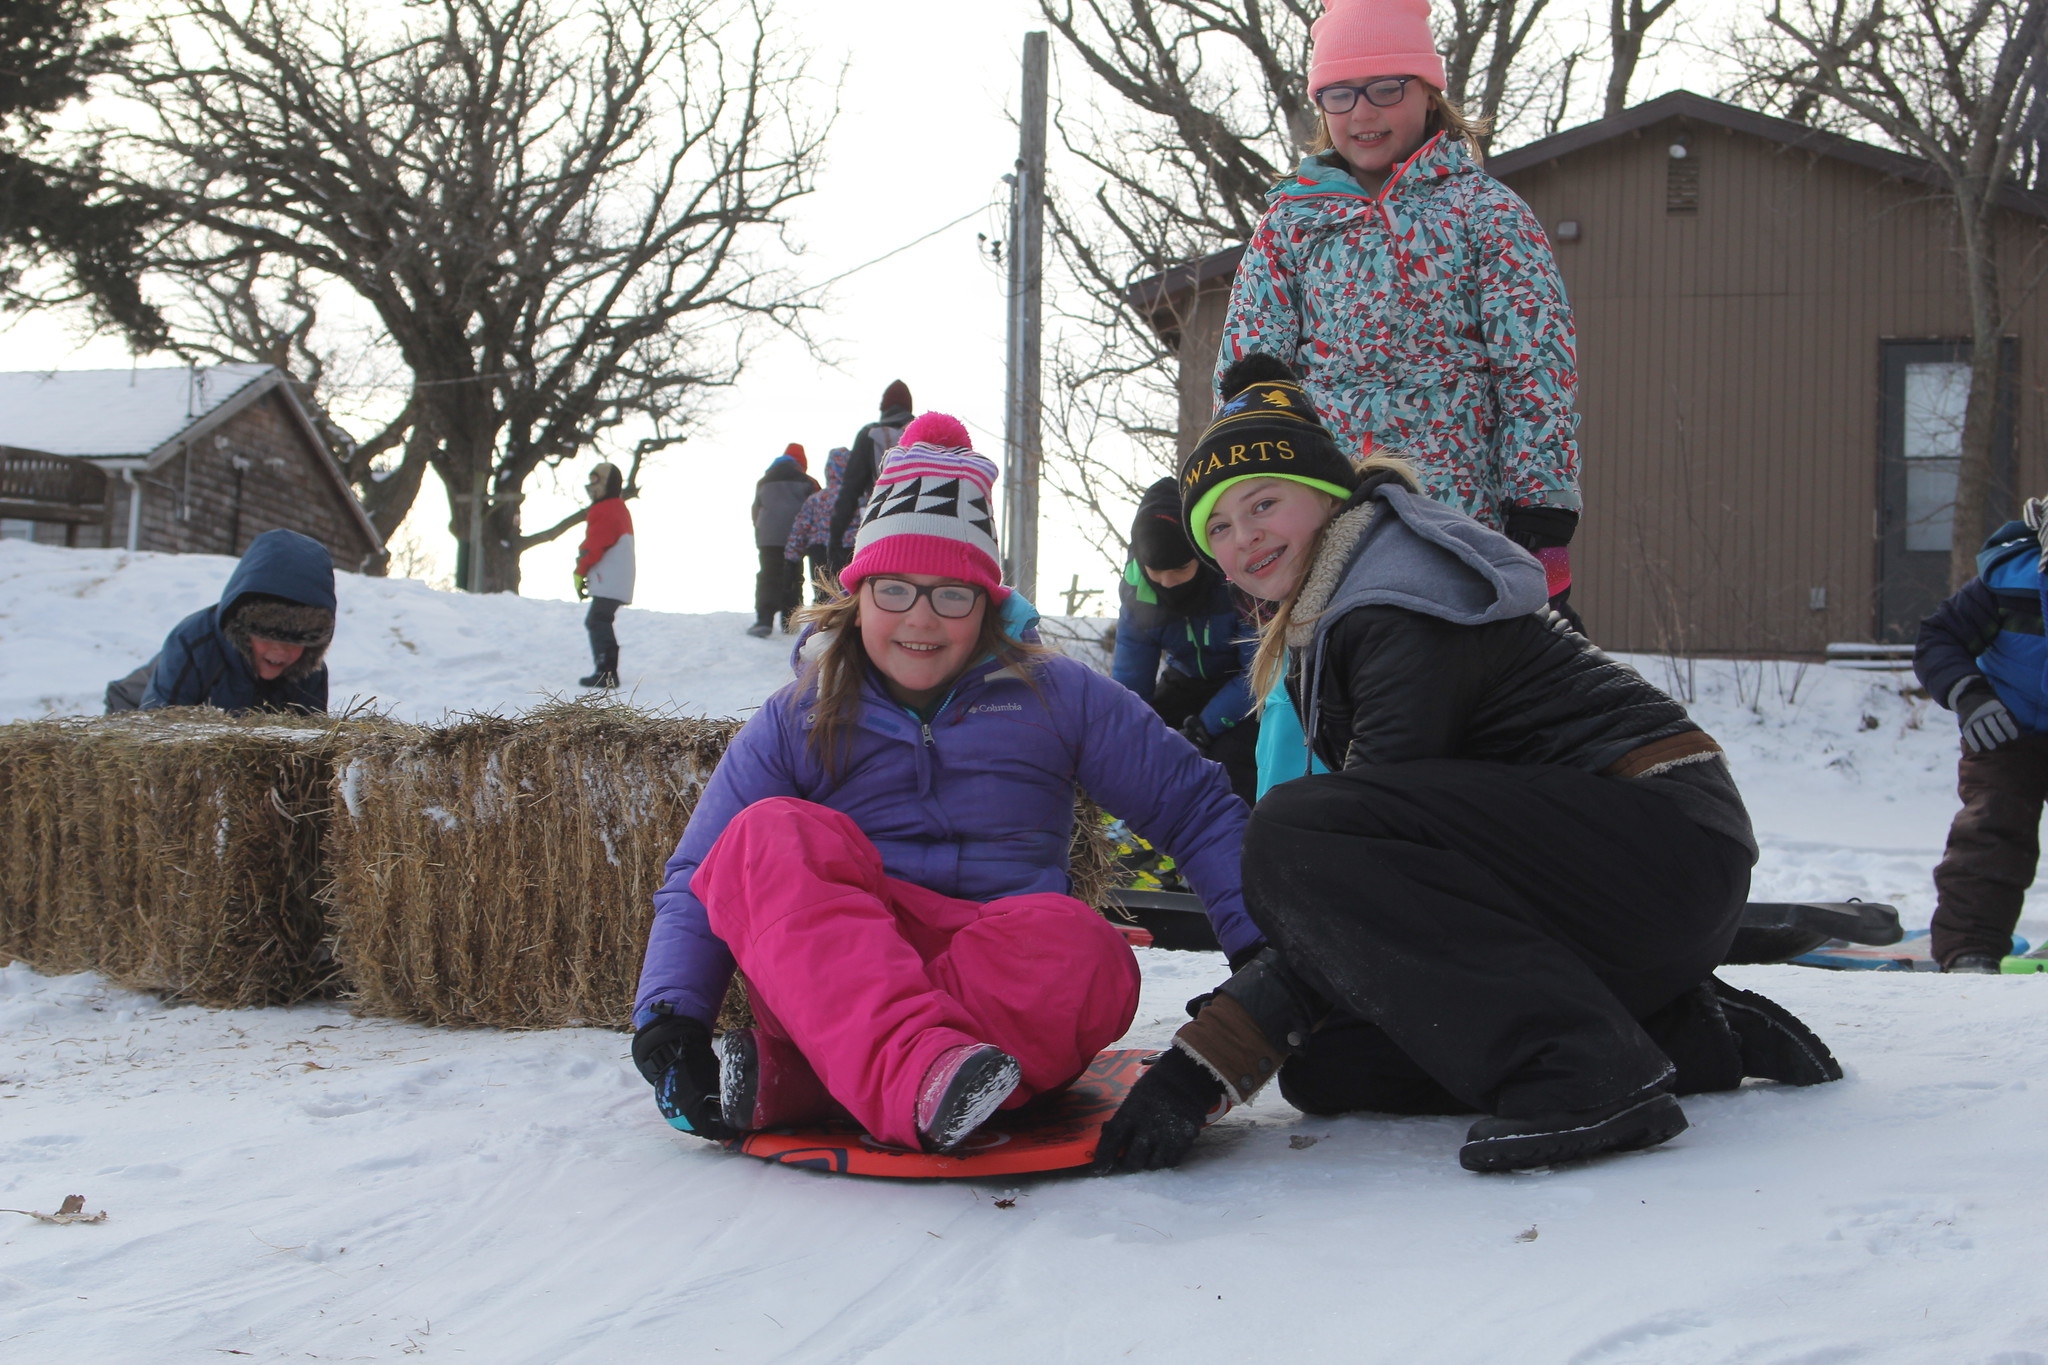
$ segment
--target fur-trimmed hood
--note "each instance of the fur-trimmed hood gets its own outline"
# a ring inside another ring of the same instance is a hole
[[[282,529],[262,533],[251,542],[224,588],[216,613],[216,628],[253,674],[251,634],[306,645],[305,652],[279,679],[289,682],[307,678],[324,666],[324,657],[332,639],[337,604],[331,554],[318,542],[298,532]]]
[[[1328,526],[1297,596],[1290,619],[1287,644],[1302,661],[1302,676],[1311,694],[1308,715],[1314,715],[1323,644],[1329,629],[1351,609],[1372,605],[1391,605],[1462,625],[1478,625],[1532,614],[1548,604],[1545,568],[1529,552],[1464,513],[1413,492],[1395,474],[1383,472],[1370,476]]]
[[[1331,522],[1296,600],[1289,646],[1299,648],[1319,638],[1333,621],[1352,608],[1380,604],[1402,607],[1458,624],[1475,625],[1534,613],[1548,602],[1546,571],[1527,550],[1461,512],[1412,492],[1390,473],[1370,478]]]

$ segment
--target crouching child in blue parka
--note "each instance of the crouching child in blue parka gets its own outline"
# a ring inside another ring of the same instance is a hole
[[[1933,954],[1946,972],[1996,973],[2009,950],[2025,892],[2034,880],[2039,854],[2039,826],[2048,789],[2048,639],[2043,633],[2042,545],[2028,524],[2041,525],[2041,499],[2028,503],[2029,522],[2011,521],[1988,538],[1978,556],[1979,573],[1921,622],[1916,646],[1914,672],[1935,700],[1955,713],[1962,733],[1957,792],[1963,804],[1952,825],[1944,857],[1933,873],[1938,901],[1931,928]]]

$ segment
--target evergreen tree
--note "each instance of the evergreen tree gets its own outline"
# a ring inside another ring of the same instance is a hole
[[[103,6],[95,0],[5,0],[0,3],[0,291],[14,307],[83,300],[102,321],[119,326],[139,348],[150,349],[162,340],[163,324],[156,310],[143,300],[138,281],[149,210],[137,201],[109,196],[98,188],[98,163],[89,153],[63,160],[37,154],[49,140],[51,116],[88,93],[89,80],[106,70],[127,44],[121,38],[92,32]],[[43,264],[60,267],[64,282],[57,290],[32,290],[25,272]]]

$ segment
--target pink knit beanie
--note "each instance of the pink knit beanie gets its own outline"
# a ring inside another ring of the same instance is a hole
[[[1380,76],[1416,75],[1441,92],[1446,83],[1445,65],[1436,48],[1430,25],[1428,0],[1325,0],[1325,13],[1313,23],[1309,88],[1311,95],[1331,85]]]
[[[953,578],[985,588],[993,601],[1002,602],[1010,593],[1001,583],[1002,568],[990,512],[990,490],[997,474],[996,465],[973,450],[964,424],[944,413],[925,413],[905,427],[899,444],[884,455],[855,543],[855,554],[840,575],[842,586],[853,592],[866,577],[879,574],[920,574]]]

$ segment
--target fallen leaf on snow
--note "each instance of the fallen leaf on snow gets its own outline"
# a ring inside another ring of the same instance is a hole
[[[1290,1136],[1289,1145],[1292,1150],[1305,1150],[1313,1146],[1320,1140],[1320,1136],[1298,1135]]]
[[[84,1196],[76,1194],[65,1196],[56,1214],[24,1209],[0,1209],[0,1213],[17,1213],[43,1222],[55,1224],[98,1223],[108,1219],[104,1210],[91,1214],[84,1213]]]

